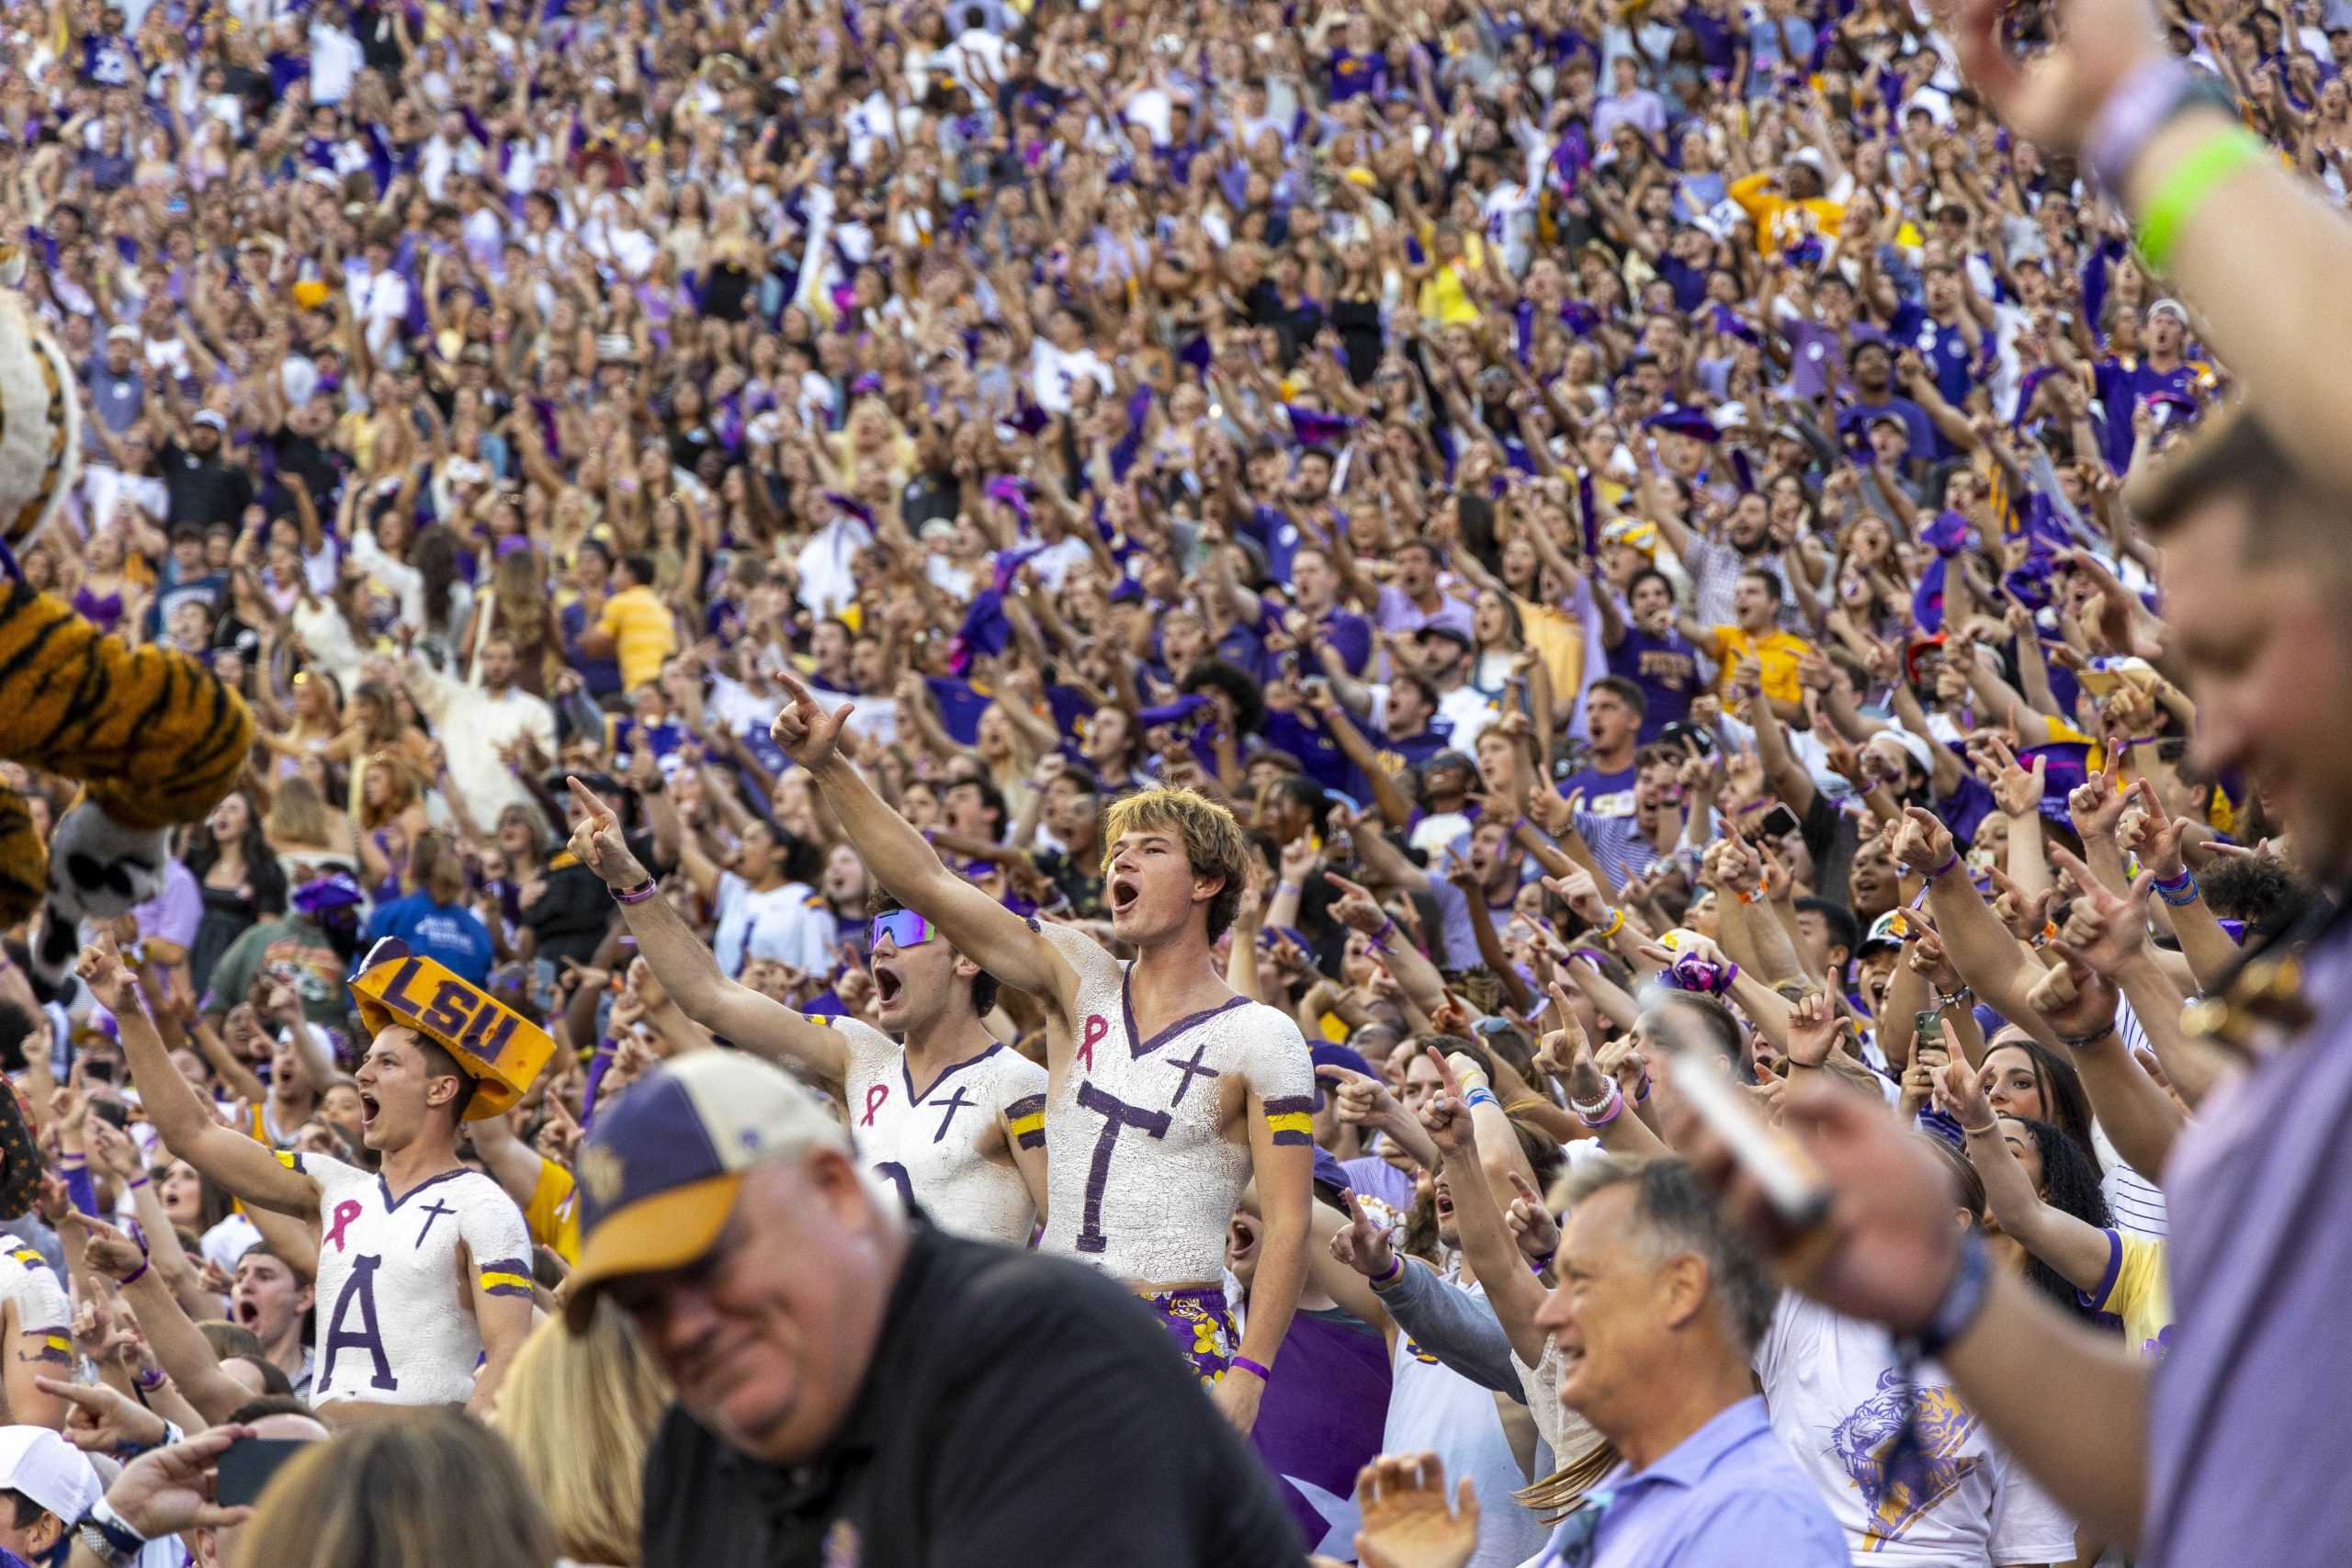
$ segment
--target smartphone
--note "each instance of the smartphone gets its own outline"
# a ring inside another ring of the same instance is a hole
[[[1758,837],[1781,838],[1800,830],[1801,823],[1795,813],[1784,802],[1776,806],[1758,823],[1755,832]]]
[[[218,1464],[216,1495],[220,1506],[232,1507],[254,1504],[275,1473],[289,1460],[311,1446],[311,1439],[247,1438],[237,1440],[222,1452]]]
[[[1915,1012],[1915,1035],[1921,1043],[1938,1041],[1941,1028],[1941,1014],[1939,1010],[1922,1010]]]

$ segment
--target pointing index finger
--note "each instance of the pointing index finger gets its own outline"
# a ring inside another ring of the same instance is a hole
[[[576,775],[567,775],[567,783],[575,798],[591,816],[599,818],[609,818],[614,815],[605,802]]]

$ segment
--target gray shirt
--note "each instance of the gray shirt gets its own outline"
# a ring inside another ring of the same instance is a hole
[[[2170,1203],[2169,1266],[2176,1314],[2151,1396],[2143,1568],[2196,1568],[2221,1562],[2312,1563],[2339,1561],[2352,1535],[2352,1491],[2329,1483],[2315,1466],[2352,1447],[2352,1406],[2343,1396],[2345,1283],[2352,1273],[2352,929],[2339,924],[2305,959],[2317,1021],[2295,1044],[2262,1059],[2244,1079],[2211,1095],[2178,1142],[2163,1182]],[[2302,1476],[2302,1484],[2261,1484],[2256,1478]]]

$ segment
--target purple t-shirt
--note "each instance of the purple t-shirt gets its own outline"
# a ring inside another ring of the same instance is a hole
[[[2315,1458],[2352,1449],[2352,1407],[2327,1367],[2340,1365],[2345,1280],[2352,1278],[2352,931],[2341,923],[2307,955],[2304,995],[2319,1016],[2295,1044],[2258,1058],[2246,1077],[2211,1094],[2178,1140],[2163,1178],[2170,1218],[2168,1260],[2176,1317],[2165,1359],[2155,1367],[2147,1419],[2149,1448],[2142,1568],[2201,1568],[2208,1563],[2330,1562],[2352,1536],[2352,1493],[2327,1485],[2250,1485],[2248,1478],[2309,1473]]]
[[[1375,609],[1375,621],[1381,630],[1416,632],[1431,626],[1449,626],[1459,629],[1465,636],[1475,637],[1475,611],[1470,603],[1442,594],[1439,606],[1434,612],[1423,612],[1395,584],[1385,584],[1381,588]]]
[[[1629,625],[1620,644],[1607,651],[1609,673],[1632,681],[1642,690],[1645,703],[1638,737],[1644,744],[1655,739],[1667,725],[1686,720],[1699,688],[1698,650],[1678,632],[1670,630],[1661,637]]]
[[[186,949],[193,946],[203,912],[202,891],[195,876],[177,859],[167,863],[164,887],[154,899],[134,907],[131,911],[141,938],[160,941]]]
[[[1342,1310],[1299,1308],[1281,1346],[1280,1371],[1265,1391],[1250,1440],[1270,1471],[1305,1540],[1320,1543],[1332,1524],[1317,1505],[1316,1495],[1343,1498],[1351,1495],[1358,1470],[1380,1452],[1391,1390],[1389,1355],[1381,1333]]]

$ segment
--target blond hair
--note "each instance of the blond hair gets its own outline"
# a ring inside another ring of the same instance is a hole
[[[617,1308],[599,1300],[587,1329],[573,1336],[559,1317],[542,1322],[526,1339],[501,1385],[492,1427],[510,1442],[529,1484],[545,1505],[564,1556],[577,1561],[632,1568],[639,1562],[644,1462],[655,1431],[673,1396],[670,1385],[641,1348]]]
[[[1222,877],[1222,885],[1207,904],[1207,939],[1214,943],[1233,921],[1247,877],[1248,846],[1237,819],[1226,807],[1188,787],[1159,787],[1123,797],[1110,806],[1102,823],[1102,869],[1107,875],[1119,840],[1126,834],[1146,829],[1170,829],[1182,841],[1190,868],[1195,875]]]
[[[455,1409],[432,1407],[410,1417],[353,1429],[333,1440],[308,1444],[269,1482],[239,1540],[239,1562],[322,1568],[552,1568],[559,1553],[555,1533],[512,1450],[498,1436]]]

